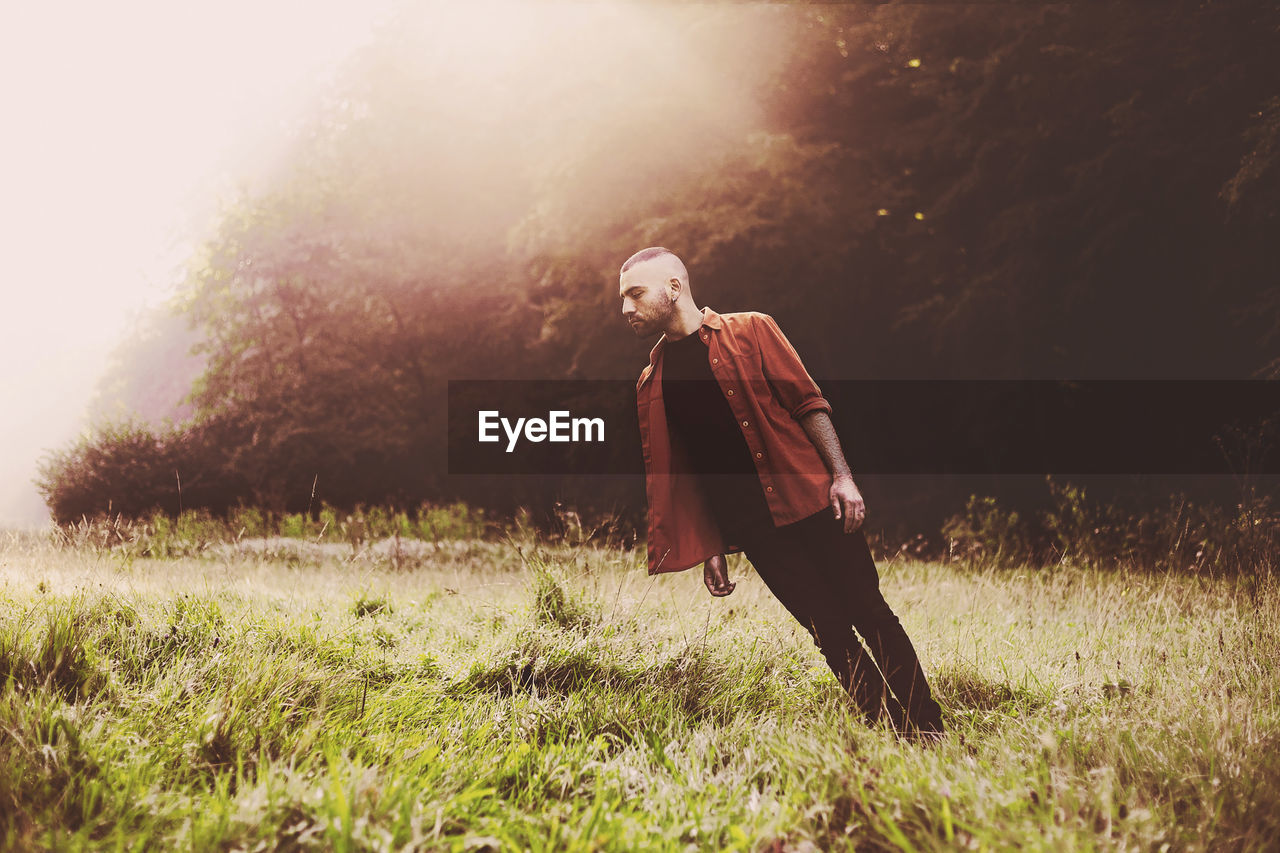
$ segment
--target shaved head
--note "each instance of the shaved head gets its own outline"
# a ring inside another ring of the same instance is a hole
[[[635,253],[622,265],[619,275],[619,295],[622,300],[622,313],[639,337],[665,332],[674,338],[689,334],[701,321],[701,312],[694,303],[690,291],[686,267],[676,255],[664,247],[650,247]]]
[[[687,269],[679,257],[669,250],[663,247],[651,247],[640,250],[630,257],[622,266],[620,270],[620,276],[638,265],[643,264],[661,274],[662,279],[677,278],[687,289],[689,284]]]

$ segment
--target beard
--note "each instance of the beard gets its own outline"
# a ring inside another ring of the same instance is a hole
[[[631,323],[631,327],[637,336],[642,338],[658,334],[664,328],[670,325],[672,321],[678,313],[678,309],[675,303],[668,303],[660,314],[642,317],[638,315]]]

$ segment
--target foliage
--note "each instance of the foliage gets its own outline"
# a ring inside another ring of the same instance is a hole
[[[225,507],[242,485],[240,474],[227,465],[223,443],[232,439],[219,421],[211,421],[195,429],[170,428],[157,430],[136,420],[103,426],[97,433],[84,435],[71,446],[50,452],[41,462],[37,485],[55,521],[64,524],[78,519],[117,514],[135,518],[162,511],[177,515],[185,507]]]
[[[1269,576],[1277,573],[1276,554],[1280,552],[1280,517],[1269,495],[1252,493],[1235,506],[1193,502],[1183,495],[1173,495],[1165,507],[1137,510],[1109,501],[1088,498],[1086,489],[1047,478],[1052,505],[1029,520],[999,506],[993,497],[970,496],[963,514],[953,515],[943,526],[942,535],[949,544],[950,557],[974,566],[1067,564],[1080,567]]]
[[[171,353],[177,335],[196,336],[204,371],[190,391],[191,420],[164,438],[106,428],[96,440],[61,452],[43,478],[55,518],[176,508],[165,471],[198,469],[210,488],[185,494],[183,506],[222,513],[239,503],[298,514],[323,499],[337,507],[464,500],[504,513],[526,504],[547,515],[555,501],[640,514],[641,493],[631,485],[450,479],[444,454],[447,380],[462,377],[635,379],[647,348],[626,335],[617,314],[616,277],[619,263],[641,245],[666,244],[690,261],[695,298],[720,310],[765,310],[778,317],[817,378],[1247,377],[1277,365],[1273,242],[1279,115],[1271,76],[1280,11],[1268,4],[1174,2],[1159,4],[733,4],[575,10],[484,74],[465,75],[430,48],[441,22],[406,8],[341,73],[274,173],[230,202],[194,259],[176,304],[191,328],[145,344],[144,352]],[[157,377],[112,381],[134,391],[169,387]],[[506,44],[518,21],[492,20],[493,44]],[[581,38],[595,24],[611,33],[607,39]],[[167,371],[176,359],[149,358]]]
[[[949,556],[980,566],[1009,565],[1029,558],[1031,550],[1028,531],[1018,512],[1000,509],[994,497],[970,495],[963,514],[951,516],[943,525],[942,535],[949,544]]]

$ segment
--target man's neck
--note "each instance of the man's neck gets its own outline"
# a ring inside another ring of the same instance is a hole
[[[666,337],[670,340],[678,340],[694,333],[702,324],[704,316],[701,310],[690,304],[684,304],[676,318],[665,330]]]

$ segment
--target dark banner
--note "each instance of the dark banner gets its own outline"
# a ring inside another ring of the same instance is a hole
[[[1280,453],[1271,452],[1280,418],[1280,383],[1261,381],[1087,381],[817,380],[833,409],[832,417],[854,474],[1068,475],[1280,475]],[[549,381],[461,380],[449,382],[449,474],[634,475],[643,473],[634,381]]]

